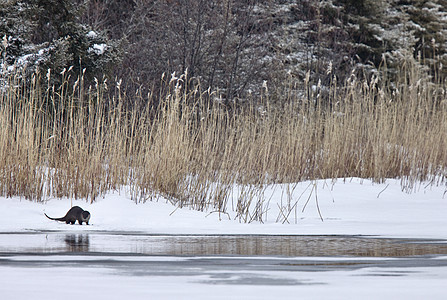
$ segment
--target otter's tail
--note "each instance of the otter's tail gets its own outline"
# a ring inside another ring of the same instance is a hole
[[[63,218],[54,218],[50,217],[45,213],[43,214],[49,219],[59,221],[64,221],[66,220],[62,217]]]

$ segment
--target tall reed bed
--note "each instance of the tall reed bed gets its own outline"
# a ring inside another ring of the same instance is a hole
[[[228,106],[223,104],[218,93],[200,90],[200,86],[188,86],[187,75],[165,81],[164,94],[142,96],[137,93],[130,95],[121,91],[120,83],[111,84],[104,80],[95,82],[94,86],[85,87],[82,73],[75,77],[68,70],[56,75],[46,74],[47,82],[40,80],[40,73],[27,78],[18,74],[4,78],[0,96],[0,193],[4,196],[19,196],[38,201],[51,197],[85,198],[91,201],[108,191],[128,187],[135,202],[141,202],[162,196],[178,206],[223,213],[228,209],[233,209],[241,221],[262,220],[266,210],[263,193],[266,186],[275,183],[291,183],[322,178],[340,178],[353,177],[370,178],[379,182],[389,178],[401,178],[403,189],[412,189],[417,182],[443,183],[447,174],[447,99],[445,85],[432,83],[410,64],[403,69],[394,89],[377,77],[359,82],[353,75],[342,87],[334,80],[329,87],[314,86],[307,80],[300,85],[290,86],[282,96],[270,96],[267,85],[263,87],[263,95],[247,104]],[[57,87],[51,84],[53,76],[59,76],[63,84]],[[235,199],[233,189],[236,184],[241,188]]]

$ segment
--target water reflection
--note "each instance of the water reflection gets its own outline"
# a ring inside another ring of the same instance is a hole
[[[427,255],[447,255],[447,241],[400,239],[370,238],[358,236],[284,236],[248,235],[152,235],[137,233],[104,232],[76,233],[46,232],[38,232],[34,233],[0,233],[0,252],[29,253],[93,252],[129,254],[192,256],[220,255],[312,257],[331,256],[377,257],[401,257]]]
[[[141,253],[150,254],[185,255],[268,255],[291,256],[345,256],[368,257],[396,257],[426,255],[442,255],[447,254],[447,244],[412,241],[397,239],[382,239],[351,237],[303,236],[207,236],[198,237],[192,236],[190,237],[171,237],[142,240],[139,248]]]
[[[64,239],[65,245],[66,243],[66,248],[67,252],[88,252],[89,250],[90,243],[89,236],[88,234],[67,234]]]

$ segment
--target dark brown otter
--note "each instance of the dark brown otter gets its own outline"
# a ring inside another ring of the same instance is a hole
[[[78,206],[74,206],[68,211],[64,217],[58,218],[52,218],[45,214],[46,217],[52,220],[54,220],[64,222],[67,224],[74,224],[77,220],[81,226],[83,222],[85,222],[87,226],[90,218],[90,214],[89,212],[84,210]]]

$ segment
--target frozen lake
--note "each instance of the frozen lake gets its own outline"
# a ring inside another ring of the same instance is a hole
[[[312,182],[318,187],[318,203],[324,222],[320,219],[314,195],[310,195],[310,182],[299,183],[289,198],[284,196],[288,190],[287,186],[277,185],[267,188],[264,197],[268,217],[262,223],[241,224],[231,208],[235,200],[229,201],[228,216],[215,213],[194,211],[188,208],[180,209],[161,199],[136,205],[124,191],[110,193],[93,203],[87,203],[83,200],[50,199],[44,203],[36,203],[17,198],[0,198],[0,209],[5,212],[0,219],[0,299],[28,300],[51,299],[113,300],[180,299],[257,299],[445,299],[447,278],[447,196],[445,184],[435,185],[422,184],[414,193],[403,193],[399,180],[389,179],[385,184],[377,184],[367,180],[353,178],[348,180]],[[78,205],[92,213],[90,226],[68,225],[49,220],[43,214],[57,217],[63,216],[72,205]],[[277,219],[278,212],[287,207],[287,199],[294,200],[290,204],[297,208],[287,219]],[[311,199],[304,210],[306,199]]]
[[[0,265],[1,293],[6,299],[51,298],[69,292],[70,298],[95,299],[212,299],[270,299],[278,297],[282,299],[311,298],[372,298],[415,299],[422,298],[441,299],[445,294],[445,284],[447,280],[447,244],[446,240],[377,238],[360,236],[214,235],[157,235],[135,232],[101,232],[83,233],[52,231],[19,232],[0,233]]]

